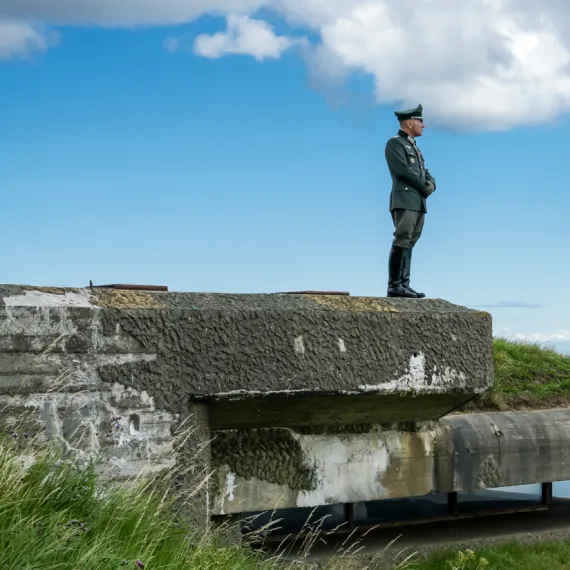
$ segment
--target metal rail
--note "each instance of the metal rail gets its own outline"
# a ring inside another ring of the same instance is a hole
[[[340,291],[318,291],[307,290],[303,291],[293,291],[279,292],[275,294],[298,295],[325,295],[346,296],[350,296],[350,292]]]
[[[448,514],[444,515],[412,519],[407,519],[385,522],[357,524],[354,518],[354,503],[348,503],[344,505],[345,521],[343,525],[338,525],[335,529],[318,531],[308,530],[297,533],[283,533],[275,532],[259,538],[259,542],[267,545],[301,539],[311,536],[341,536],[350,534],[354,532],[364,532],[376,529],[386,529],[454,521],[455,520],[477,519],[494,516],[500,516],[532,512],[542,512],[551,510],[553,502],[553,486],[552,482],[542,483],[541,496],[539,502],[525,506],[497,509],[490,508],[474,509],[469,512],[461,512],[457,492],[451,492],[447,494],[447,508]],[[253,544],[257,544],[257,540],[253,540]]]
[[[126,290],[149,291],[157,291],[168,292],[168,286],[150,285],[126,284],[114,284],[98,285],[94,285],[92,280],[90,280],[89,285],[90,288],[99,288],[119,290]]]

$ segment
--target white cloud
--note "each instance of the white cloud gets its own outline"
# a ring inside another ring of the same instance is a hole
[[[540,304],[523,301],[500,301],[498,302],[479,305],[475,305],[476,308],[495,309],[503,308],[506,309],[521,309],[525,308],[534,309],[540,308],[543,306]]]
[[[271,26],[265,21],[252,19],[246,16],[232,15],[227,15],[227,30],[210,35],[200,35],[195,39],[194,50],[196,54],[209,58],[218,58],[228,54],[235,54],[250,55],[260,61],[266,58],[279,58],[283,52],[294,44],[295,40],[282,36],[276,35]]]
[[[0,20],[0,60],[9,59],[16,57],[28,57],[32,52],[39,51],[45,51],[49,46],[50,41],[43,32],[26,23]]]
[[[513,335],[514,340],[518,340],[536,342],[561,342],[570,341],[570,330],[562,330],[552,333],[535,333],[527,334],[517,333]]]
[[[183,24],[193,20],[207,13],[223,15],[229,13],[250,13],[267,4],[266,0],[0,0],[0,17],[17,18],[43,21],[58,25],[96,25],[113,27],[122,26],[126,27],[137,26]]]
[[[195,45],[197,52],[207,57],[220,57],[225,54],[249,54],[259,59],[279,56],[291,40],[277,35],[259,20],[258,10],[262,7],[282,17],[299,36],[311,32],[317,39],[309,58],[311,71],[322,77],[332,76],[337,79],[352,71],[369,73],[374,79],[376,100],[381,103],[412,105],[423,102],[428,122],[460,129],[497,130],[552,121],[570,110],[570,12],[563,0],[450,0],[83,0],[0,0],[0,17],[25,19],[53,24],[91,24],[107,26],[182,24],[209,13],[228,17],[228,30],[210,36],[201,36]],[[180,47],[171,41],[170,47]]]

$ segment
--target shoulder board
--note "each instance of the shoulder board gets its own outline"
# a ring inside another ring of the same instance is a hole
[[[397,141],[400,145],[404,146],[410,149],[409,143],[408,140],[398,135],[396,135],[390,138],[389,141],[393,140]]]

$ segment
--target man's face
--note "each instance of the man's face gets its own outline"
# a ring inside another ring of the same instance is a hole
[[[422,136],[423,132],[423,130],[425,127],[423,120],[424,119],[411,119],[408,123],[413,136],[416,137]]]

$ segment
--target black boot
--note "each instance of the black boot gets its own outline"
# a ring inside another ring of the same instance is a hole
[[[403,258],[405,251],[404,247],[392,246],[389,258],[389,278],[387,296],[390,297],[400,297],[415,298],[416,294],[412,293],[402,286],[402,276]]]
[[[401,280],[402,287],[411,293],[413,293],[415,297],[420,298],[426,297],[424,293],[417,292],[410,287],[410,276],[412,253],[412,248],[406,248],[403,255],[402,266],[402,282]]]

